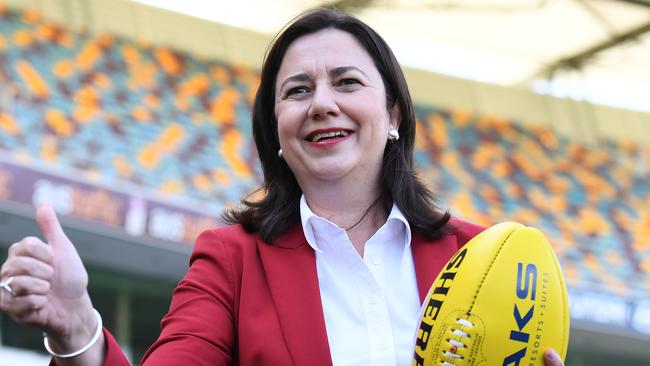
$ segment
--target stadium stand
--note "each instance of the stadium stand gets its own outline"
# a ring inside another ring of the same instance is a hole
[[[88,181],[117,186],[128,182],[163,198],[184,197],[221,207],[232,204],[251,192],[259,182],[259,169],[250,129],[251,107],[259,77],[256,71],[244,67],[205,60],[174,50],[112,36],[74,33],[43,19],[36,11],[17,11],[0,5],[0,153],[15,161],[54,166]],[[647,297],[650,287],[650,149],[630,141],[602,140],[592,144],[563,137],[550,130],[492,116],[481,116],[462,109],[447,110],[421,104],[416,107],[417,118],[416,162],[421,174],[455,215],[483,225],[510,219],[538,227],[549,236],[563,266],[570,289],[598,290],[633,299]],[[145,337],[135,353],[136,359],[151,341]]]
[[[250,107],[258,76],[243,67],[232,67],[215,62],[201,62],[184,54],[167,49],[138,44],[106,35],[96,37],[74,34],[44,21],[34,11],[17,12],[3,8],[0,13],[1,81],[11,88],[12,102],[9,110],[3,110],[0,126],[3,132],[0,141],[1,147],[12,156],[34,159],[82,171],[86,177],[114,184],[129,181],[165,195],[184,195],[199,200],[224,203],[236,201],[257,185],[254,147],[250,139]]]
[[[93,36],[71,33],[42,19],[37,12],[2,9],[0,13],[1,78],[13,91],[11,110],[4,110],[0,116],[0,148],[19,159],[33,159],[83,172],[86,177],[114,184],[125,180],[165,195],[182,195],[205,201],[216,201],[222,206],[236,201],[256,187],[257,164],[250,129],[250,111],[258,76],[251,70],[198,59],[173,50],[141,44],[108,35]],[[631,142],[603,141],[594,146],[568,140],[545,128],[536,128],[493,117],[471,115],[465,111],[447,111],[420,105],[417,110],[419,119],[416,161],[426,179],[458,215],[485,225],[507,218],[542,228],[553,240],[571,286],[606,285],[614,294],[639,295],[650,290],[650,176],[647,157],[650,151]]]
[[[649,273],[650,219],[647,208],[650,204],[650,189],[647,157],[650,150],[629,142],[603,141],[596,146],[570,141],[544,128],[534,128],[493,117],[474,116],[462,111],[451,112],[420,106],[418,110],[419,121],[416,160],[424,176],[459,216],[486,225],[492,224],[496,221],[508,219],[539,227],[550,237],[561,260],[570,286],[593,288],[605,286],[615,294],[627,296],[641,296],[650,290]]]

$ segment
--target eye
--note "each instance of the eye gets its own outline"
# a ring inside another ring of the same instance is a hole
[[[357,79],[351,78],[345,78],[338,81],[338,85],[343,85],[343,86],[360,84],[360,83]]]
[[[295,96],[305,95],[305,94],[309,93],[309,89],[305,86],[298,86],[290,88],[286,91],[285,95],[286,97]]]
[[[336,86],[339,90],[346,91],[353,91],[357,89],[361,86],[361,82],[357,79],[355,78],[351,78],[347,77],[349,78],[343,78],[339,80],[336,82]]]

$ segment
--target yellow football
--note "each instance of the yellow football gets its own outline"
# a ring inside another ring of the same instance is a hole
[[[545,236],[537,229],[510,222],[506,222],[490,227],[472,239],[450,259],[434,282],[422,306],[419,328],[416,335],[413,365],[512,365],[527,366],[544,365],[543,354],[549,348],[555,349],[564,360],[567,351],[570,320],[566,286],[557,257]]]

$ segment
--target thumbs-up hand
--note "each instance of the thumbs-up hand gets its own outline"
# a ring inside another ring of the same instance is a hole
[[[51,291],[60,301],[68,301],[81,298],[86,292],[88,281],[88,276],[84,266],[74,246],[64,232],[53,209],[49,206],[40,206],[37,210],[36,219],[41,231],[47,242],[52,256],[52,261],[49,263],[53,270],[53,276],[51,282]]]
[[[87,342],[96,328],[96,322],[91,301],[87,291],[88,274],[75,248],[63,231],[52,206],[44,205],[37,208],[36,219],[47,243],[35,237],[26,237],[9,247],[7,259],[0,269],[0,283],[10,282],[0,290],[0,309],[8,314],[11,318],[20,323],[38,326],[47,333],[53,347],[59,349],[72,349]]]

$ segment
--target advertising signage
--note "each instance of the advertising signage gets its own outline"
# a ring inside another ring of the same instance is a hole
[[[33,206],[44,203],[50,203],[58,214],[123,231],[134,237],[147,237],[185,245],[192,244],[201,231],[219,225],[218,215],[211,212],[205,213],[147,198],[140,194],[130,194],[77,180],[64,177],[59,174],[55,174],[0,160],[0,201],[6,201]]]
[[[606,326],[624,329],[649,337],[650,337],[650,299],[646,298],[630,298],[613,295],[611,293],[575,288],[569,290],[570,306],[570,311],[572,320],[581,320]]]

